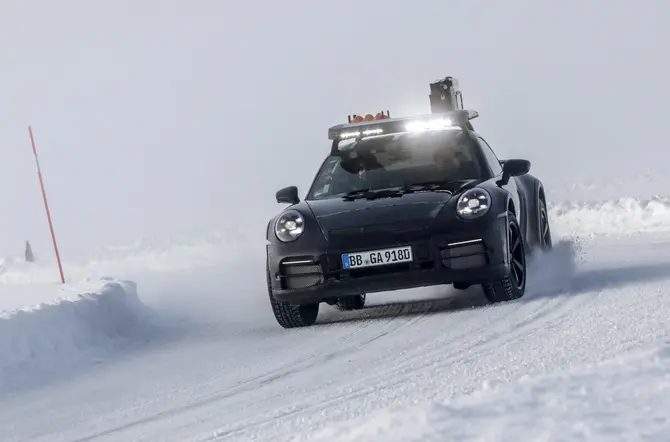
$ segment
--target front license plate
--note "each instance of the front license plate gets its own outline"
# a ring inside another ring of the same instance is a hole
[[[410,245],[405,247],[393,248],[387,249],[345,254],[342,255],[343,269],[350,269],[367,267],[399,263],[410,262],[413,260],[412,249]]]

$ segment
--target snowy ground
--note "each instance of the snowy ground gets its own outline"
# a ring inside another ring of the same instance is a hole
[[[414,441],[428,442],[449,440],[474,441],[554,440],[559,441],[623,440],[628,441],[647,440],[664,441],[668,439],[670,382],[670,341],[667,346],[619,357],[605,363],[581,367],[536,378],[524,379],[500,387],[484,388],[473,394],[438,403],[414,407],[408,410],[378,412],[373,416],[320,432],[316,440],[407,442]]]
[[[324,306],[317,327],[284,331],[271,319],[264,282],[262,242],[229,243],[223,237],[135,246],[83,264],[67,263],[66,272],[74,282],[63,288],[53,283],[58,273],[46,263],[30,266],[9,260],[0,266],[0,373],[0,439],[9,441],[158,440],[193,441],[236,440],[423,440],[577,440],[670,438],[670,342],[670,204],[665,198],[623,194],[608,200],[590,198],[582,204],[553,199],[551,212],[555,235],[563,240],[554,253],[535,262],[524,299],[503,305],[487,306],[477,288],[462,292],[439,288],[370,295],[370,306],[359,313],[342,313]],[[106,275],[123,280],[102,280]]]

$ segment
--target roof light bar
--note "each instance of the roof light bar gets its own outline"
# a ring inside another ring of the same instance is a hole
[[[329,139],[336,141],[346,139],[353,139],[384,134],[389,134],[409,132],[421,132],[427,130],[457,130],[468,125],[469,120],[473,119],[478,117],[478,112],[471,110],[458,110],[439,114],[432,114],[421,116],[398,118],[390,118],[388,117],[377,120],[373,119],[368,121],[347,123],[334,126],[329,129],[328,134]]]

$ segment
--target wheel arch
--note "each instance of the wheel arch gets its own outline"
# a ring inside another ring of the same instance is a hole
[[[517,178],[520,196],[524,206],[524,214],[527,221],[523,227],[523,233],[530,252],[541,245],[539,221],[539,205],[538,203],[541,199],[546,205],[546,197],[543,183],[536,177],[530,174],[526,174]]]
[[[266,239],[267,241],[271,241],[272,230],[273,222],[275,221],[276,217],[276,216],[268,220],[266,227]]]

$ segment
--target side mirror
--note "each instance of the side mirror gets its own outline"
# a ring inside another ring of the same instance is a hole
[[[514,176],[520,176],[525,174],[529,172],[531,165],[530,161],[522,159],[509,159],[507,160],[501,161],[502,167],[503,172],[502,177],[497,183],[499,185],[505,185],[509,182],[509,178]]]
[[[284,203],[295,204],[301,201],[298,195],[298,188],[295,186],[290,186],[282,189],[276,192],[276,199],[278,203]]]
[[[520,176],[525,174],[529,172],[531,165],[530,161],[522,159],[509,159],[504,161],[503,166],[503,174],[510,176]]]

